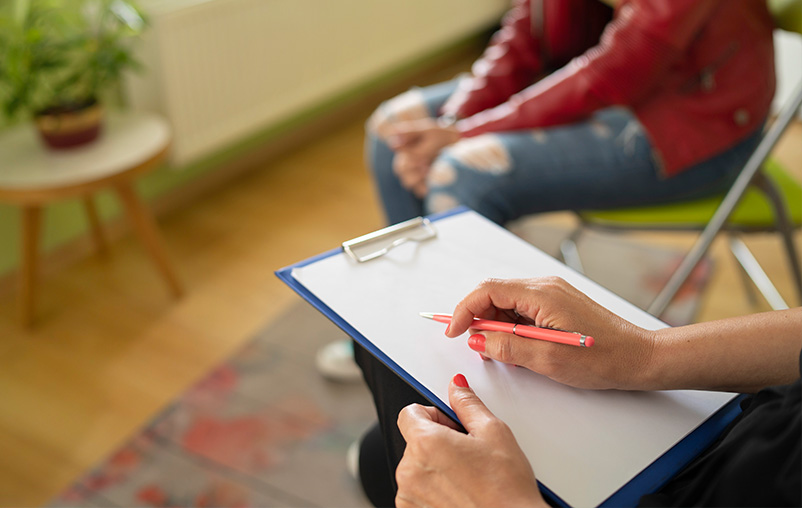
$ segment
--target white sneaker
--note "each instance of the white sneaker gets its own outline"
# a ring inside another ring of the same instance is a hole
[[[340,382],[355,382],[362,379],[362,374],[354,359],[353,352],[353,343],[349,340],[340,340],[329,344],[319,349],[316,355],[316,365],[319,372],[325,377],[330,380]]]
[[[348,447],[346,458],[346,466],[349,474],[355,481],[360,481],[359,470],[360,442],[359,438]]]

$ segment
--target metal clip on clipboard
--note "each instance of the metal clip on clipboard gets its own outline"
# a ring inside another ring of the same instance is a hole
[[[409,241],[421,242],[436,236],[436,231],[428,218],[418,217],[359,237],[342,243],[343,249],[351,258],[360,263],[368,261],[384,255],[392,249]]]

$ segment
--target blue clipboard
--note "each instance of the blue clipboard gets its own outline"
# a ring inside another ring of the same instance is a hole
[[[599,506],[608,507],[636,506],[642,496],[656,492],[718,438],[725,429],[741,413],[740,404],[745,395],[735,397],[705,421],[681,441],[659,457],[630,481],[609,497]],[[424,397],[455,421],[459,421],[455,413],[427,388],[403,369],[394,361],[292,276],[293,269],[309,265],[329,257],[346,253],[356,259],[359,255],[349,251],[349,241],[343,246],[277,270],[275,275],[341,329],[397,374]],[[419,220],[407,228],[415,226],[424,227],[441,219],[464,212],[468,208],[461,207],[445,213],[432,215],[425,218],[425,222]],[[544,484],[539,482],[540,489],[555,503],[560,506],[570,506]],[[403,242],[391,239],[377,248],[388,250]],[[353,241],[361,240],[372,241],[378,236],[374,233]],[[367,259],[359,259],[360,262],[372,259],[368,254]],[[399,228],[395,228],[391,233],[397,233]],[[424,238],[434,236],[426,234]]]

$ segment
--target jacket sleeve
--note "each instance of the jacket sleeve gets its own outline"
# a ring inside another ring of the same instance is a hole
[[[557,71],[540,81],[511,96],[506,102],[459,121],[457,127],[465,137],[488,132],[542,127],[572,122],[586,117],[600,108],[612,105],[635,105],[651,93],[671,67],[684,53],[722,0],[633,0],[620,6],[613,21],[606,28],[599,43]]]
[[[500,29],[495,33],[483,54],[473,65],[471,78],[461,80],[459,87],[442,108],[440,113],[454,115],[463,118],[498,105],[533,82],[543,71],[543,63],[541,57],[540,41],[532,35],[532,22],[530,0],[516,0],[512,7],[504,16]]]

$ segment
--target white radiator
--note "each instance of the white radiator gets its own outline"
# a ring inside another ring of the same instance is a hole
[[[145,75],[129,77],[127,89],[134,108],[159,111],[168,118],[174,129],[172,165],[179,167],[226,148],[279,122],[346,92],[397,67],[493,25],[508,6],[508,0],[405,0],[401,1],[367,0],[194,0],[155,0],[141,3],[150,14],[152,24],[141,45],[141,58],[147,69]]]

